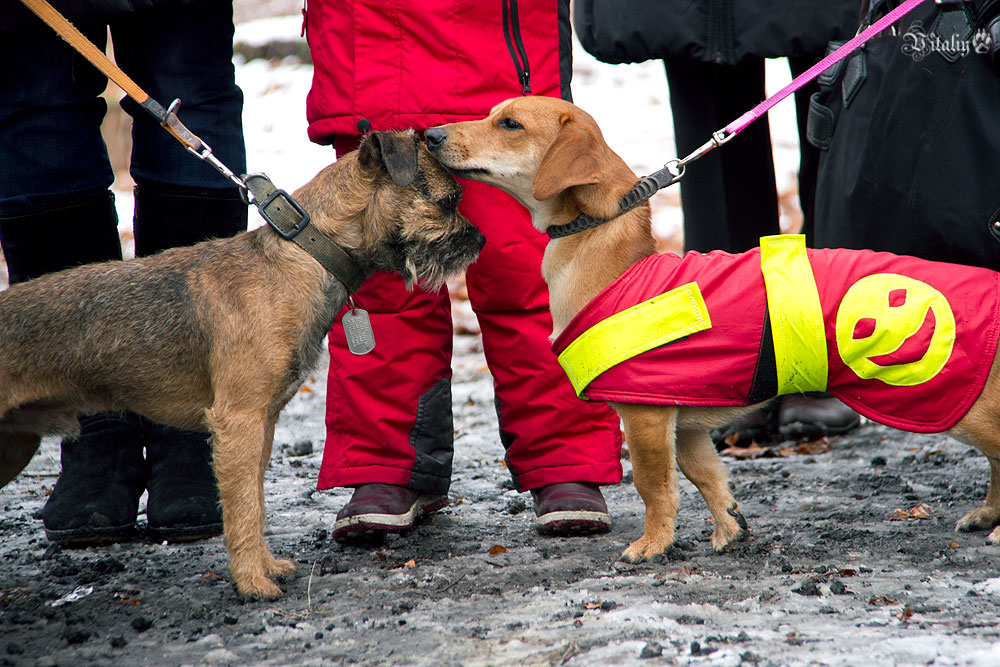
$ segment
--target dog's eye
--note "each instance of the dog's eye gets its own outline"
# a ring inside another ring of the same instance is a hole
[[[523,129],[522,125],[516,121],[510,118],[503,118],[499,123],[499,127],[509,130],[514,130]]]

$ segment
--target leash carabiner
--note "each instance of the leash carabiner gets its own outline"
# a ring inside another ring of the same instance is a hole
[[[712,134],[711,139],[682,159],[675,161],[681,171],[678,179],[683,172],[685,166],[703,157],[713,150],[729,142],[735,137],[736,133],[727,131],[726,129],[720,129]]]
[[[192,132],[179,120],[177,113],[181,104],[181,99],[175,99],[164,112],[160,120],[160,125],[183,144],[186,150],[200,160],[204,161],[225,177],[240,188],[241,197],[245,202],[250,203],[247,193],[248,187],[244,180],[239,177],[215,156],[211,147],[199,137]]]

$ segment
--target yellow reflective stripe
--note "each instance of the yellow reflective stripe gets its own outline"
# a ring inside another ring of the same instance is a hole
[[[578,396],[583,397],[583,391],[595,378],[613,366],[646,351],[711,327],[711,321],[704,300],[696,283],[692,282],[631,307],[596,324],[571,343],[557,358],[567,374]]]
[[[761,268],[765,283],[776,363],[779,395],[810,391],[823,391],[827,388],[828,372],[827,347],[823,315],[815,280],[808,258],[804,235],[778,235],[761,238]]]

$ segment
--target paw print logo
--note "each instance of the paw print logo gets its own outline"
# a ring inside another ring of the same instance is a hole
[[[980,29],[974,34],[972,42],[974,51],[978,54],[988,54],[992,49],[993,41],[989,33],[984,29]]]

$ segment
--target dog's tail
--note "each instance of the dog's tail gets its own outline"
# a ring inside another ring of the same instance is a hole
[[[22,431],[8,431],[0,430],[0,488],[4,487],[20,473],[27,465],[39,447],[41,436],[34,433]]]

